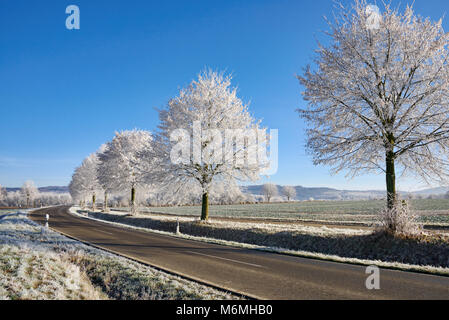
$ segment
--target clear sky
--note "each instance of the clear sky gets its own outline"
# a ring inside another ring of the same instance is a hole
[[[42,1],[0,0],[0,184],[11,187],[19,186],[27,179],[33,179],[38,186],[67,185],[74,168],[89,154],[97,150],[100,145],[113,137],[114,131],[135,128],[153,131],[159,121],[154,107],[161,107],[202,70],[207,67],[232,73],[241,99],[250,103],[250,110],[256,118],[261,118],[265,127],[279,129],[279,171],[269,179],[273,183],[309,186],[326,186],[347,189],[385,189],[383,175],[367,175],[349,181],[344,174],[330,176],[328,167],[315,167],[304,149],[304,126],[294,109],[305,105],[300,94],[301,89],[295,77],[311,60],[317,39],[323,39],[321,32],[327,28],[322,16],[332,16],[333,0],[302,1],[298,0],[224,0],[157,1],[49,0]],[[414,0],[415,11],[436,20],[449,11],[448,0]],[[68,30],[65,26],[66,14],[65,9],[70,3],[80,7],[81,19],[80,30]],[[406,191],[421,188],[414,180],[399,180],[399,187]],[[443,24],[448,29],[447,18]]]

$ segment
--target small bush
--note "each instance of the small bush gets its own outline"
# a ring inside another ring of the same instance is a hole
[[[398,201],[392,208],[386,208],[380,212],[379,217],[379,225],[380,231],[382,231],[396,235],[414,236],[419,235],[423,233],[423,228],[422,224],[417,222],[418,217],[409,207],[406,201]]]

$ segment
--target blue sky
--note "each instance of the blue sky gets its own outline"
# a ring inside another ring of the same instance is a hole
[[[322,16],[332,16],[333,2],[329,0],[301,1],[274,0],[152,1],[48,0],[44,1],[0,0],[0,184],[12,187],[19,186],[27,179],[32,179],[40,186],[68,184],[74,168],[89,154],[97,150],[100,145],[113,137],[114,131],[135,128],[154,130],[158,122],[156,107],[161,107],[205,67],[227,71],[234,75],[234,85],[239,87],[239,95],[245,102],[251,102],[250,110],[256,118],[261,118],[265,126],[279,130],[279,171],[269,179],[273,183],[309,186],[327,186],[346,189],[384,189],[384,175],[367,175],[351,180],[346,179],[344,174],[330,176],[328,167],[315,167],[304,149],[304,126],[294,109],[305,105],[300,95],[301,89],[295,77],[311,60],[317,39],[324,38],[320,31],[327,29]],[[436,20],[448,11],[449,5],[446,0],[416,0],[414,6],[418,13]],[[67,30],[65,8],[71,4],[79,5],[81,13],[81,30]],[[412,190],[420,188],[414,180],[399,180],[401,190]]]

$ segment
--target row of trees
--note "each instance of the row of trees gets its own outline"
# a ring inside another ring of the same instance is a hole
[[[14,191],[8,191],[0,185],[0,206],[5,207],[23,207],[27,208],[44,206],[57,205],[63,204],[67,205],[72,203],[72,199],[70,195],[66,193],[46,192],[39,192],[38,188],[35,186],[34,182],[30,180],[24,183],[20,190]]]
[[[104,210],[107,210],[108,194],[121,192],[128,190],[132,213],[136,208],[136,191],[140,189],[149,194],[152,200],[169,204],[194,203],[200,201],[202,205],[201,220],[208,220],[208,202],[236,202],[251,201],[250,196],[242,194],[236,181],[256,181],[268,166],[266,156],[260,150],[264,150],[268,140],[265,129],[249,113],[246,105],[237,97],[236,88],[231,87],[231,77],[209,70],[201,73],[188,87],[181,90],[177,96],[170,100],[165,108],[159,110],[160,125],[155,133],[139,130],[117,132],[113,139],[100,147],[97,152],[87,157],[74,173],[69,188],[72,197],[82,203],[89,198],[95,208],[97,194],[104,194]]]
[[[342,7],[334,22],[329,21],[330,31],[325,34],[331,38],[328,45],[319,44],[314,67],[308,67],[298,78],[305,91],[301,92],[308,105],[297,110],[307,124],[307,149],[313,156],[314,164],[330,165],[334,172],[346,171],[350,177],[365,172],[383,172],[386,178],[387,206],[392,210],[397,204],[396,176],[411,173],[428,182],[435,180],[444,184],[449,176],[449,35],[443,31],[442,20],[434,22],[416,15],[408,5],[404,14],[386,4],[382,13],[364,0],[356,0],[352,9]],[[177,96],[169,101],[167,107],[159,111],[160,124],[155,135],[134,131],[137,141],[124,146],[121,142],[131,138],[119,134],[99,152],[84,161],[96,164],[99,169],[83,169],[84,163],[77,171],[92,170],[85,178],[76,171],[71,186],[73,196],[103,188],[105,192],[126,185],[131,191],[131,203],[134,207],[136,185],[143,184],[180,200],[191,194],[199,195],[203,204],[201,219],[207,219],[209,198],[216,188],[228,192],[236,187],[236,181],[258,180],[264,169],[265,163],[248,161],[243,164],[238,158],[252,153],[265,139],[249,139],[243,132],[250,129],[259,130],[259,122],[252,118],[245,104],[237,97],[235,88],[230,87],[230,78],[210,71],[202,74]],[[216,131],[221,133],[229,129],[242,129],[236,138],[243,137],[244,143],[235,149],[236,143],[227,143],[217,138]],[[263,189],[268,202],[276,191],[271,185]],[[178,148],[173,148],[173,142],[189,141]],[[219,154],[215,150],[216,145],[225,146]],[[175,161],[173,151],[183,154]],[[197,136],[204,130],[208,130],[208,134]],[[218,157],[225,161],[211,161]],[[189,156],[184,157],[186,148]]]

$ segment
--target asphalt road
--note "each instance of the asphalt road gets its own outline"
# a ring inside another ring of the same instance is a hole
[[[449,299],[449,277],[445,277],[384,269],[380,269],[380,290],[368,290],[364,284],[369,274],[365,273],[367,267],[290,256],[200,242],[147,232],[123,228],[73,215],[68,212],[68,207],[57,207],[37,210],[29,215],[32,220],[45,224],[45,213],[50,215],[49,227],[75,238],[169,271],[210,284],[257,298],[278,300],[295,299],[413,299]]]

